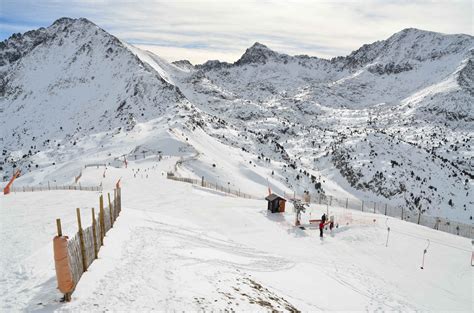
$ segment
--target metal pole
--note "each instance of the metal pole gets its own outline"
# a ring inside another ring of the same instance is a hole
[[[428,239],[427,238],[428,243],[427,247],[424,249],[423,254],[421,269],[424,269],[424,262],[425,256],[427,252],[427,250],[430,244],[430,240]]]

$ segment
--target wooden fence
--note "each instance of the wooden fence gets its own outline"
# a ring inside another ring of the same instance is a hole
[[[93,167],[107,167],[107,164],[103,163],[95,163],[91,164],[88,164],[84,165],[84,168]]]
[[[195,179],[180,177],[175,176],[173,173],[167,172],[167,178],[172,180],[184,182],[193,184],[198,185],[202,187],[211,189],[235,196],[250,199],[257,199],[261,200],[265,197],[259,197],[242,192],[240,190],[236,190],[232,189],[228,186],[227,187],[220,185],[216,183],[212,183],[207,181],[203,178],[199,180],[200,179]]]
[[[97,213],[93,207],[91,210],[91,218],[92,222],[91,226],[83,229],[82,224],[82,219],[86,217],[81,217],[80,208],[76,209],[77,220],[78,224],[78,229],[77,233],[67,240],[67,245],[69,266],[74,286],[71,292],[65,294],[65,300],[69,301],[72,293],[77,285],[83,273],[85,273],[94,260],[98,258],[98,254],[101,248],[104,244],[104,238],[106,234],[113,226],[122,209],[121,202],[121,188],[116,188],[114,192],[112,200],[109,192],[106,199],[101,194],[99,198],[99,210]],[[62,236],[60,219],[57,218],[58,236]]]
[[[354,199],[340,198],[330,195],[325,195],[320,193],[314,195],[306,194],[301,197],[293,195],[283,195],[289,199],[299,199],[306,202],[324,205],[328,207],[337,207],[375,214],[380,214],[397,218],[409,222],[414,223],[434,229],[472,239],[474,238],[474,226],[470,224],[453,221],[446,218],[432,216],[422,213],[421,211],[408,209],[403,206],[392,206],[384,203],[373,201],[365,201]]]
[[[385,203],[362,201],[354,199],[340,198],[330,195],[318,194],[310,195],[309,193],[302,196],[294,194],[284,194],[283,197],[291,201],[297,199],[305,202],[325,205],[328,207],[338,207],[365,212],[384,215],[398,218],[405,221],[419,224],[430,228],[468,238],[474,239],[474,226],[471,224],[467,224],[449,220],[449,219],[425,215],[418,211],[409,210],[401,206],[391,206]],[[204,178],[200,180],[196,179],[180,177],[176,177],[173,172],[167,172],[167,178],[178,181],[185,182],[220,191],[240,197],[252,199],[263,199],[263,197],[258,197],[240,192],[240,190],[234,190],[227,187],[205,181]]]
[[[71,185],[53,185],[48,183],[48,185],[42,186],[22,186],[9,188],[11,192],[31,192],[42,191],[61,190],[65,190],[88,191],[102,191],[102,186],[93,186]]]

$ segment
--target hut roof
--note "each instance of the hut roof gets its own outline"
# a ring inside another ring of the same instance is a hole
[[[277,199],[280,199],[285,201],[287,200],[277,195],[272,193],[273,194],[271,194],[265,198],[268,201],[273,201]]]

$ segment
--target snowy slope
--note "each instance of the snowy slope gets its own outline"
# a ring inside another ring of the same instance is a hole
[[[62,18],[47,28],[12,36],[0,44],[0,119],[2,151],[1,172],[5,182],[17,167],[25,173],[41,171],[42,175],[25,175],[17,184],[45,184],[48,180],[70,182],[84,164],[112,162],[144,152],[158,154],[168,142],[180,142],[184,150],[176,152],[188,160],[179,167],[179,175],[199,177],[257,195],[269,185],[277,192],[323,194],[337,197],[381,202],[417,210],[419,203],[424,214],[447,217],[466,223],[472,220],[473,157],[474,103],[473,37],[468,35],[448,35],[408,28],[386,39],[364,46],[347,56],[328,60],[306,56],[291,56],[279,53],[259,43],[252,46],[234,64],[212,61],[194,66],[186,61],[169,63],[158,56],[122,42],[87,20]]]
[[[99,257],[82,277],[70,303],[60,305],[56,286],[51,244],[55,231],[55,218],[62,217],[65,235],[75,232],[75,206],[81,206],[84,216],[97,202],[97,194],[71,191],[1,195],[0,243],[2,247],[0,274],[2,289],[0,296],[0,311],[100,311],[104,310],[133,311],[163,310],[168,311],[229,310],[244,311],[291,310],[312,311],[379,311],[472,311],[471,240],[382,216],[331,208],[329,214],[334,215],[339,226],[321,240],[315,228],[298,229],[293,226],[294,216],[289,207],[287,214],[267,214],[265,201],[220,196],[214,192],[167,179],[162,173],[172,169],[179,158],[165,151],[163,160],[150,159],[131,161],[127,169],[111,169],[104,181],[101,169],[89,168],[84,171],[84,178],[90,183],[103,182],[106,192],[120,176],[123,184],[123,210],[114,227],[107,235]],[[326,208],[314,204],[303,216],[303,223],[322,214]],[[423,251],[428,243],[430,239],[424,270],[420,269]],[[387,247],[387,224],[391,229]]]

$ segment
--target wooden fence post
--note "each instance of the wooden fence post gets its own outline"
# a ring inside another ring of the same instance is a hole
[[[114,218],[113,216],[113,212],[116,207],[116,205],[112,206],[112,204],[110,198],[110,193],[108,193],[109,210],[110,214],[110,218],[111,228],[113,227]]]
[[[374,215],[376,212],[376,203],[374,200]]]
[[[94,254],[96,260],[98,257],[98,253],[97,238],[96,227],[95,210],[96,209],[92,208],[92,228],[93,232],[94,248]]]
[[[80,243],[82,258],[83,268],[83,272],[86,272],[87,270],[86,254],[85,247],[84,236],[82,228],[80,212],[80,210],[78,207],[76,210],[77,216],[78,228]]]
[[[348,206],[348,198],[346,198],[346,205],[345,207],[347,210]]]
[[[117,201],[118,205],[116,206],[120,207],[120,202],[121,204],[120,200],[121,202],[120,195],[120,189],[122,188],[118,187],[117,190]]]
[[[110,192],[107,192],[107,198],[109,201],[109,207],[111,208],[112,206],[112,202],[110,200]],[[115,211],[116,213],[117,209],[115,206],[113,209],[114,213]]]
[[[116,205],[118,205],[117,196],[117,190],[115,187],[114,192],[113,198],[113,203],[114,207]]]
[[[122,210],[122,187],[118,187],[117,190],[117,195],[119,206],[118,204],[119,212]]]
[[[56,219],[57,229],[58,236],[62,236],[62,232],[61,221],[58,217],[58,219]]]
[[[99,210],[100,208],[99,214],[99,218],[101,241],[101,245],[103,245],[103,243],[105,235],[105,231],[104,216],[103,199],[103,195],[100,195],[99,202]]]
[[[387,215],[387,204],[385,204],[385,215]]]
[[[362,199],[362,202],[361,207],[363,213],[364,210],[364,202]]]

